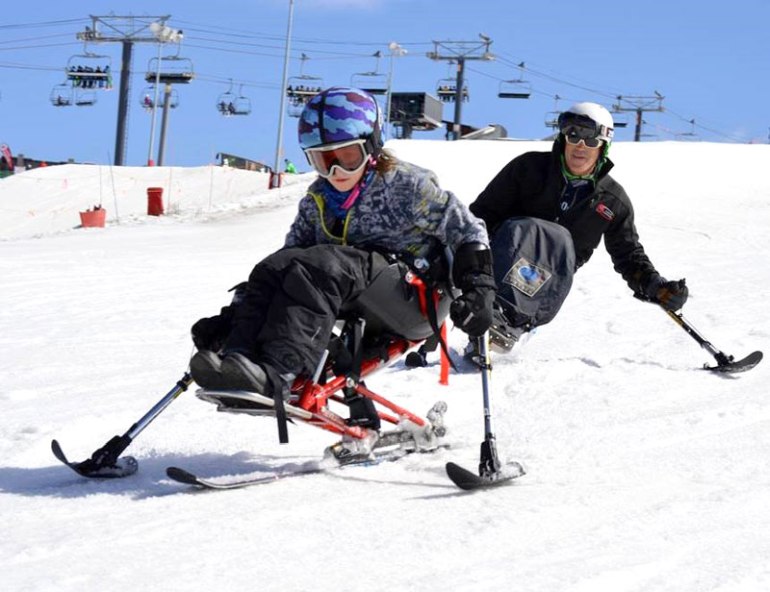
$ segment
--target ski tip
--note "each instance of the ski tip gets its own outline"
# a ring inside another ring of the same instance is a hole
[[[198,485],[198,478],[191,473],[183,469],[176,467],[166,467],[166,475],[173,480],[183,483],[194,485]]]
[[[445,468],[447,475],[457,487],[466,491],[471,491],[483,486],[484,480],[478,475],[453,462],[447,462]]]
[[[503,469],[493,474],[481,476],[474,473],[452,462],[448,462],[445,467],[448,476],[457,487],[466,491],[472,491],[484,488],[497,486],[511,481],[526,474],[525,470],[521,464],[517,462],[511,462],[504,465]]]
[[[705,369],[709,370],[716,373],[720,373],[729,374],[745,372],[753,368],[763,360],[763,352],[759,351],[755,351],[742,359],[728,362],[729,363],[719,364],[715,366],[710,366],[706,365]]]
[[[56,439],[51,440],[51,449],[55,457],[63,463],[68,464],[67,459],[60,445]]]

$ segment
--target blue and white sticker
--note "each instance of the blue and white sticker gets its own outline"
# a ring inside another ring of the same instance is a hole
[[[530,297],[534,296],[541,288],[552,276],[551,272],[539,267],[522,257],[517,260],[504,277],[503,282],[508,284],[526,295]]]

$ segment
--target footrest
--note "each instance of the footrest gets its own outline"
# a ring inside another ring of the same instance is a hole
[[[197,398],[217,405],[217,410],[222,412],[239,413],[260,416],[275,417],[274,403],[273,399],[254,392],[239,390],[226,390],[200,389],[195,392]],[[286,403],[285,408],[287,416],[306,420],[313,419],[313,413]]]

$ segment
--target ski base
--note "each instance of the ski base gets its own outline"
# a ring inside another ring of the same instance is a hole
[[[252,478],[241,479],[230,481],[215,481],[200,477],[184,469],[177,467],[167,467],[166,472],[167,476],[173,480],[183,484],[194,486],[204,489],[221,490],[235,489],[262,484],[270,483],[288,477],[305,475],[322,472],[324,469],[319,466],[310,468],[295,470]]]
[[[740,360],[734,361],[731,360],[725,363],[720,363],[715,366],[704,365],[704,369],[720,373],[738,373],[747,371],[755,367],[763,358],[763,353],[760,351],[755,351]]]
[[[134,474],[138,469],[138,463],[134,457],[128,456],[118,458],[110,464],[98,463],[93,457],[85,461],[79,463],[69,461],[63,451],[58,441],[54,439],[51,443],[51,448],[54,455],[58,460],[81,476],[89,478],[121,478]]]
[[[503,466],[500,471],[486,475],[478,475],[452,462],[446,463],[446,471],[448,476],[456,486],[466,491],[472,491],[480,489],[493,487],[509,483],[513,480],[525,474],[524,469],[521,464],[514,462],[509,463]]]

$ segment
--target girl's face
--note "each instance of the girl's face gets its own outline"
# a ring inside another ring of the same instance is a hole
[[[334,173],[327,179],[337,191],[344,192],[351,191],[363,176],[365,171],[365,167],[354,173],[350,173],[345,171],[339,167],[334,167]]]

